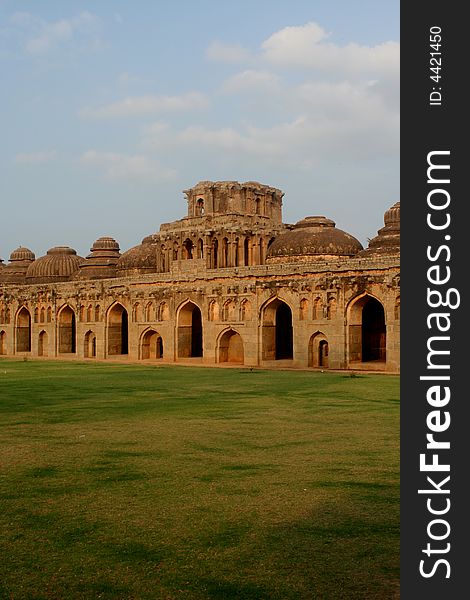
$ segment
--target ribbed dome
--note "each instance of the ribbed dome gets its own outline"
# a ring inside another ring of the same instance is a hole
[[[2,267],[0,273],[0,282],[4,283],[21,284],[25,282],[25,275],[29,267],[33,262],[35,258],[35,254],[27,248],[23,247],[19,247],[10,254],[10,262],[6,265],[1,265]]]
[[[91,252],[97,251],[101,251],[110,250],[119,252],[120,248],[118,242],[113,238],[108,236],[104,236],[97,239],[94,243],[91,249]]]
[[[152,273],[157,272],[157,248],[156,244],[159,239],[159,236],[152,234],[143,239],[141,244],[130,249],[122,254],[117,264],[117,274],[120,276],[128,276],[137,274]]]
[[[361,256],[369,256],[373,254],[392,254],[400,252],[400,202],[397,202],[384,213],[384,227],[379,230],[377,235],[370,241],[367,249],[361,252]]]
[[[106,236],[107,237],[101,237],[95,241],[91,248],[91,252],[79,266],[79,270],[74,277],[76,279],[95,279],[112,278],[116,276],[116,267],[120,257],[119,244],[114,238]]]
[[[71,275],[77,271],[79,266],[85,259],[78,256],[75,250],[69,247],[63,246],[58,246],[48,250],[46,255],[37,259],[28,269],[26,275],[26,283],[40,283],[65,281],[69,280]]]
[[[10,262],[19,261],[35,261],[35,255],[32,251],[25,247],[20,246],[10,254]]]
[[[355,237],[335,227],[335,222],[323,216],[311,216],[305,218],[297,223],[292,230],[282,234],[276,238],[269,248],[267,256],[269,262],[279,262],[304,261],[313,256],[326,258],[338,256],[353,256],[362,250],[362,245]]]

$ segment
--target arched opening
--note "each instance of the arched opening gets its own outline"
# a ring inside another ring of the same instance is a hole
[[[308,318],[308,312],[309,304],[307,299],[303,298],[300,302],[299,313],[299,319],[302,320],[307,320]]]
[[[233,330],[229,330],[222,335],[219,342],[219,363],[226,362],[238,364],[244,364],[244,353],[243,342],[240,334]]]
[[[234,244],[234,266],[240,266],[240,242],[239,238],[236,238]]]
[[[84,358],[96,358],[96,336],[93,331],[89,331],[85,334],[84,341]]]
[[[47,308],[46,319],[48,323],[52,322],[52,311],[51,307],[49,307]]]
[[[244,265],[247,266],[249,265],[249,242],[248,238],[245,238],[243,248],[244,246]]]
[[[224,237],[222,241],[222,267],[228,267],[229,265],[229,243],[228,238]]]
[[[319,366],[322,367],[328,367],[328,360],[329,346],[327,341],[326,340],[322,340],[319,345]]]
[[[6,332],[4,331],[0,331],[0,355],[5,355],[6,353]]]
[[[28,310],[23,306],[17,314],[16,325],[16,350],[19,352],[31,352],[31,316]]]
[[[308,354],[308,366],[313,367],[319,367],[328,368],[328,363],[329,345],[326,336],[321,332],[317,332],[312,335],[309,341]]]
[[[182,258],[185,259],[192,259],[193,257],[194,244],[193,243],[190,239],[186,239],[183,243],[182,252]]]
[[[200,199],[197,199],[196,208],[196,215],[199,216],[203,216],[204,214],[204,201],[202,198],[198,198]]]
[[[141,351],[141,359],[159,359],[163,358],[163,343],[162,338],[158,332],[154,330],[149,330],[142,336]]]
[[[59,353],[76,353],[76,320],[74,311],[67,305],[60,311],[59,318],[59,347],[58,349]]]
[[[48,356],[48,335],[45,331],[41,331],[39,334],[38,341],[38,356]]]
[[[40,311],[40,323],[44,323],[45,321],[45,309],[43,306]]]
[[[350,308],[349,313],[349,360],[352,362],[385,362],[386,358],[386,333],[385,314],[383,306],[378,300],[366,294],[354,302]]]
[[[263,360],[287,360],[293,358],[293,335],[292,312],[289,306],[281,300],[275,299],[268,304],[263,311],[262,330]]]
[[[203,240],[201,239],[198,240],[197,249],[198,247],[197,255],[198,259],[203,259],[204,255],[204,247]]]
[[[218,268],[218,240],[214,238],[212,246],[212,268]]]
[[[178,316],[178,357],[182,358],[195,357],[203,357],[203,352],[202,319],[201,312],[198,306],[191,302],[187,302],[181,309]]]
[[[128,355],[128,314],[126,309],[119,303],[112,307],[108,314],[108,355]]]

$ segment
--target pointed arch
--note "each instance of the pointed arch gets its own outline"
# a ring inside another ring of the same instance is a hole
[[[293,323],[291,307],[284,301],[276,297],[267,302],[261,310],[262,332],[262,352],[263,360],[288,360],[293,358]]]
[[[231,328],[222,332],[219,337],[217,342],[218,356],[218,362],[221,363],[225,362],[237,364],[244,364],[244,347],[242,337],[238,332]]]
[[[189,299],[180,306],[177,312],[177,334],[178,358],[199,357],[203,357],[203,337],[202,316],[200,308]]]
[[[377,298],[366,292],[351,301],[347,308],[348,335],[349,349],[349,362],[372,362],[370,361],[382,362],[386,362],[386,328],[385,313],[383,305]]]
[[[6,332],[2,330],[1,332],[0,330],[0,355],[6,355],[7,353],[7,336]]]
[[[128,313],[125,307],[120,302],[116,302],[108,309],[107,316],[107,323],[108,355],[128,355]]]
[[[240,308],[240,320],[243,321],[248,321],[252,319],[252,308],[251,303],[248,299],[244,299],[241,303]]]
[[[321,320],[323,317],[323,309],[322,300],[320,297],[316,297],[313,303],[313,320]]]
[[[142,360],[151,359],[159,359],[163,358],[163,341],[162,337],[159,332],[152,328],[150,328],[143,332],[140,345],[141,349],[140,356]]]
[[[308,366],[313,367],[319,367],[328,368],[329,343],[327,338],[323,332],[317,331],[310,337],[308,349]]]
[[[309,304],[308,299],[304,298],[302,298],[300,302],[299,309],[299,319],[302,320],[307,320],[308,318],[308,314]]]
[[[75,312],[70,305],[66,304],[60,310],[58,314],[58,332],[59,334],[58,353],[76,353],[76,319]]]
[[[219,319],[219,306],[218,301],[214,299],[209,302],[208,319],[210,321],[218,321]]]
[[[42,356],[47,357],[48,355],[48,337],[49,337],[46,331],[42,330],[39,334],[38,339],[38,356]]]
[[[18,311],[16,317],[16,352],[31,352],[31,315],[28,309],[23,305]]]
[[[92,330],[88,330],[84,337],[84,358],[96,358],[96,334]]]
[[[168,321],[170,318],[170,311],[168,303],[164,301],[162,301],[159,306],[158,311],[158,321]]]

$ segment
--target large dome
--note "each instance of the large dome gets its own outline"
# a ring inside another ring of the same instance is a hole
[[[69,247],[63,246],[58,246],[48,250],[46,255],[37,259],[34,263],[31,264],[26,273],[26,284],[40,283],[67,281],[78,269],[80,264],[84,261],[83,257],[78,256],[75,250]]]
[[[362,250],[362,245],[355,237],[335,227],[335,222],[323,216],[309,216],[300,221],[289,231],[278,236],[269,247],[267,258],[267,262],[280,262],[305,261],[310,260],[314,257],[319,258],[330,258],[340,256],[353,256]]]
[[[140,245],[133,247],[122,254],[117,263],[117,272],[118,276],[130,276],[138,274],[152,273],[157,272],[157,247],[156,245],[159,240],[159,235],[153,234],[144,238]]]

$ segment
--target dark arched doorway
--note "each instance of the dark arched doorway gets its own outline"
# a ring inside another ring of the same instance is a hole
[[[128,355],[128,314],[126,309],[119,303],[113,306],[109,312],[108,317],[108,355]]]
[[[362,358],[363,362],[376,361],[385,361],[386,355],[386,339],[385,316],[382,304],[372,297],[364,304],[362,319]]]
[[[58,349],[59,353],[76,353],[76,320],[74,311],[69,306],[65,306],[60,312],[59,317],[59,344]]]
[[[349,362],[386,362],[386,331],[385,314],[383,306],[377,299],[367,294],[357,300],[350,306],[349,313]]]
[[[197,357],[203,357],[202,316],[199,307],[191,302],[187,302],[181,309],[178,316],[178,357],[182,358]]]
[[[23,306],[17,314],[16,325],[16,350],[19,352],[31,352],[31,316],[28,310]]]
[[[96,358],[96,336],[93,331],[89,331],[85,334],[84,343],[84,358]]]
[[[293,335],[292,312],[290,308],[286,303],[279,299],[275,299],[268,304],[263,311],[262,326],[263,360],[288,360],[293,358]]]

